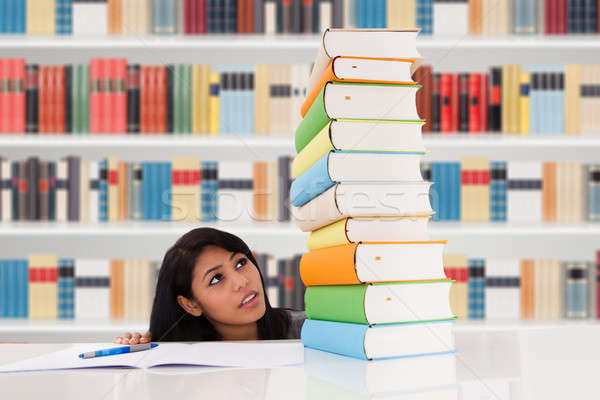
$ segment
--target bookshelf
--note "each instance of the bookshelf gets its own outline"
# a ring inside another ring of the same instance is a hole
[[[205,135],[124,135],[99,134],[73,135],[0,135],[0,147],[4,156],[11,158],[24,158],[33,154],[47,158],[56,158],[74,154],[90,159],[111,155],[129,161],[168,160],[176,156],[194,156],[221,160],[245,158],[250,159],[271,159],[283,154],[293,155],[295,151],[291,133],[272,134],[263,136],[251,133],[235,135],[223,134],[215,136]],[[458,160],[466,156],[482,156],[497,160],[527,160],[554,161],[559,159],[568,160],[577,160],[588,163],[597,162],[600,149],[600,133],[596,135],[537,135],[469,134],[434,134],[424,135],[424,143],[429,152],[426,159],[430,161]]]

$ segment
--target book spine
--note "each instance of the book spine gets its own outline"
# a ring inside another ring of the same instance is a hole
[[[215,161],[203,161],[201,165],[201,171],[202,175],[201,180],[201,203],[202,209],[201,220],[204,222],[213,222],[217,220],[218,214],[218,163]]]
[[[501,119],[502,112],[501,108],[502,100],[502,68],[494,67],[491,71],[491,84],[489,96],[488,129],[490,132],[499,133],[502,131],[502,117]]]
[[[429,34],[429,35],[433,33],[433,0],[416,0],[416,17],[417,27],[421,29],[421,34]]]
[[[364,349],[364,343],[365,337],[368,327],[367,325],[336,323],[336,322],[313,320],[307,319],[302,327],[301,336],[302,343],[307,347],[331,352],[365,360],[367,359]]]
[[[566,317],[572,319],[587,318],[587,267],[586,263],[579,263],[571,262],[567,264],[567,270]]]
[[[459,102],[458,106],[459,108],[459,124],[458,131],[461,132],[465,132],[465,133],[469,131],[469,73],[464,73],[459,75]]]
[[[431,127],[431,131],[438,134],[441,130],[441,100],[442,102],[441,93],[441,73],[434,73],[432,76],[432,101],[431,99],[432,106]]]
[[[140,115],[139,111],[140,103],[140,64],[131,64],[127,66],[127,133],[139,134],[140,130]]]
[[[506,168],[506,162],[500,161],[494,161],[490,163],[491,170],[490,193],[490,221],[506,221],[507,191]]]
[[[26,166],[27,174],[27,212],[28,220],[39,220],[39,159],[36,157],[32,157],[27,160],[27,168]]]
[[[440,76],[440,132],[444,133],[448,133],[452,131],[452,78],[451,74],[447,73],[442,73]]]
[[[223,15],[223,33],[237,33],[237,7],[236,0],[224,0]]]
[[[253,12],[254,18],[253,22],[254,28],[253,33],[265,33],[265,18],[264,20],[265,7],[264,0],[253,0],[253,5],[254,9]]]
[[[290,200],[294,206],[299,207],[309,202],[310,200],[334,185],[335,182],[331,180],[328,167],[328,162],[330,153],[327,153],[301,175],[293,181],[290,190]]]
[[[33,134],[38,132],[38,96],[39,88],[38,84],[39,78],[39,68],[37,64],[27,64],[26,68],[25,87],[25,92],[26,104],[25,108],[26,112],[26,133]]]
[[[482,109],[481,89],[482,85],[481,80],[481,74],[475,73],[468,74],[468,96],[467,100],[468,114],[468,131],[471,133],[477,133],[481,132],[481,107]]]
[[[68,35],[72,34],[72,0],[55,0],[55,33],[61,35]]]
[[[485,319],[485,262],[483,259],[468,259],[468,293],[469,307],[468,317],[471,319]]]
[[[597,165],[590,165],[588,175],[588,220],[596,222],[596,221],[600,221],[600,165],[596,164]]]

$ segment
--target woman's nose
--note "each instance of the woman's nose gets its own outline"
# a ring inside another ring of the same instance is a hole
[[[241,272],[236,272],[234,275],[233,283],[234,287],[235,290],[239,290],[239,289],[244,287],[248,284],[248,280],[245,275]]]

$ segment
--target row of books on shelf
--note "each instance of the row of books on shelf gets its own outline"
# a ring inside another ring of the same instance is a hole
[[[7,318],[102,320],[115,319],[138,320],[149,321],[157,280],[160,269],[160,262],[144,259],[103,259],[59,257],[55,254],[32,254],[25,258],[0,259],[0,318]],[[254,253],[260,268],[271,305],[304,310],[304,288],[297,276],[299,255],[288,258],[278,258],[266,253]]]
[[[143,133],[180,134],[254,133],[259,134],[290,132],[300,122],[299,107],[306,95],[310,67],[306,64],[221,67],[215,73],[208,65],[186,64],[159,66],[128,64],[126,59],[92,59],[89,65],[83,64],[56,66],[25,64],[25,59],[0,59],[0,119],[0,133],[57,133],[74,134],[97,133]],[[418,116],[425,120],[422,133],[480,132],[533,134],[598,133],[600,102],[600,65],[533,66],[525,68],[515,64],[508,64],[500,67],[493,67],[489,73],[437,73],[428,65],[421,66],[412,74],[393,74],[386,78],[421,85],[416,97]],[[335,78],[346,80],[363,72],[344,69],[349,60],[339,59],[332,63],[331,71]],[[407,70],[412,64],[408,61],[396,61],[393,66]]]
[[[598,117],[600,109],[600,66],[575,64],[546,66],[537,65],[526,67],[515,64],[508,64],[492,68],[489,73],[434,73],[431,66],[421,66],[415,73],[414,80],[422,86],[417,95],[417,108],[421,117],[427,121],[422,132],[448,133],[452,132],[471,133],[489,132],[511,134],[554,134],[597,133],[600,121]]]
[[[394,316],[384,314],[392,309],[392,303],[378,310],[373,305],[346,320],[355,311],[344,305],[361,296],[375,300],[381,296],[399,296],[386,302],[406,301],[403,318],[408,320],[426,320],[434,299],[449,297],[451,313],[460,319],[571,319],[587,318],[600,319],[600,298],[597,294],[600,283],[600,252],[596,252],[596,261],[564,261],[553,259],[470,258],[464,254],[442,254],[441,242],[374,243],[334,246],[287,258],[277,258],[267,253],[255,253],[271,305],[303,310],[312,318],[329,321],[382,324],[389,323]],[[0,317],[5,318],[113,319],[148,320],[160,266],[160,262],[141,259],[109,259],[63,258],[50,254],[32,254],[26,258],[0,259]],[[372,285],[356,284],[378,275],[410,276],[411,260],[423,256],[423,270],[414,275],[427,279],[435,276],[443,280],[399,281]],[[329,269],[317,264],[318,260],[333,255],[337,257]],[[401,271],[391,272],[390,262],[393,258],[397,270],[397,255],[403,255]],[[373,272],[375,264],[371,257],[379,253],[379,271]],[[348,257],[355,254],[360,256],[355,262]],[[350,265],[357,270],[349,275]]]
[[[35,157],[12,161],[0,158],[0,221],[76,221],[89,223],[135,220],[190,221],[287,221],[293,218],[287,205],[293,163],[290,156],[280,156],[277,161],[202,161],[198,158],[180,157],[168,162],[127,162],[111,157],[97,161],[85,161],[75,155],[55,161],[45,161]],[[600,220],[600,165],[577,162],[551,162],[491,161],[487,158],[469,157],[457,162],[422,162],[421,168],[424,181],[434,182],[429,195],[435,221],[463,221],[556,222],[571,223]],[[374,203],[380,198],[371,198]]]
[[[290,214],[287,202],[290,180],[291,156],[280,156],[277,161],[204,161],[191,157],[178,157],[169,162],[127,162],[111,157],[97,161],[84,161],[79,157],[71,156],[55,161],[43,161],[36,157],[20,161],[1,160],[2,192],[0,198],[0,221],[20,221],[24,220],[98,222],[132,220],[191,221],[225,221],[248,222],[258,220],[290,220]]]
[[[327,28],[399,28],[420,27],[424,34],[481,34],[536,33],[557,34],[598,32],[598,6],[596,0],[579,3],[565,0],[456,0],[452,1],[438,0],[229,0],[109,0],[89,1],[67,0],[3,0],[0,4],[0,33],[55,34],[151,34],[256,33],[318,33]]]
[[[212,71],[209,65],[151,65],[127,64],[127,59],[92,59],[89,64],[57,65],[26,64],[24,59],[0,59],[0,133],[62,134],[113,133],[150,134],[181,134],[254,133],[261,134],[290,132],[300,119],[298,108],[306,94],[305,86],[309,73],[309,65],[276,65],[224,66]]]

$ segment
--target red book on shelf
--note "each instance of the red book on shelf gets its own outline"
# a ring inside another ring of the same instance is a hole
[[[25,129],[25,59],[13,59],[11,69],[11,86],[12,100],[9,101],[12,105],[12,111],[11,126],[9,126],[9,131],[13,133],[24,133]]]
[[[557,25],[557,33],[562,34],[567,34],[567,0],[557,0],[557,9],[556,13]]]
[[[148,133],[148,123],[147,119],[148,107],[148,72],[149,66],[140,65],[139,80],[140,100],[139,104],[140,124],[140,133]]]
[[[545,0],[544,5],[544,20],[545,30],[544,28],[546,34],[551,34],[555,33],[555,20],[554,16],[555,12],[555,8],[554,4],[556,0]]]
[[[452,74],[448,73],[441,73],[440,78],[440,133],[447,133],[452,132],[452,97]]]
[[[489,79],[487,73],[481,73],[481,93],[480,97],[481,103],[481,108],[480,106],[481,111],[480,124],[482,133],[488,131],[488,91]]]
[[[0,132],[5,133],[9,133],[9,119],[8,98],[8,94],[5,90],[5,86],[0,86]],[[0,58],[0,82],[7,80],[8,70],[8,60],[6,59]]]
[[[196,3],[196,7],[195,20],[194,24],[196,33],[206,33],[206,0],[194,0]]]
[[[247,2],[246,9],[247,10],[246,15],[246,22],[245,24],[247,33],[254,33],[255,29],[254,24],[254,15],[255,9],[253,0],[244,0]]]
[[[55,66],[48,66],[45,70],[46,102],[46,115],[45,132],[50,133],[57,133],[56,126],[57,111],[56,98],[56,86],[55,79],[56,77]]]
[[[126,86],[127,72],[127,60],[123,58],[112,60],[112,78],[111,76],[112,86],[111,95],[113,99],[112,103],[114,111],[111,116],[113,121],[111,133],[125,133],[127,129],[127,90]]]
[[[246,10],[247,1],[245,0],[237,0],[237,32],[240,33],[247,33],[246,21],[246,17],[247,9]]]
[[[468,77],[468,94],[469,102],[468,111],[469,117],[468,121],[469,123],[469,133],[481,133],[481,110],[482,106],[481,101],[481,75],[478,73],[470,73]]]
[[[111,111],[114,111],[114,105],[112,101],[111,86],[111,80],[112,82],[110,67],[112,59],[100,59],[100,78],[102,83],[101,100],[102,105],[100,109],[101,111],[100,116],[99,127],[101,133],[111,133],[112,123],[114,116]]]
[[[597,304],[596,311],[596,318],[600,320],[600,251],[597,251],[596,256],[596,294],[597,292],[596,299],[596,306]]]
[[[167,92],[166,87],[166,66],[157,66],[156,69],[156,105],[157,109],[156,116],[157,116],[156,121],[155,133],[162,133],[166,132],[166,96]]]
[[[451,126],[452,132],[459,132],[460,110],[460,81],[459,74],[454,74],[450,74],[452,79],[451,91],[452,95],[451,104]]]
[[[64,133],[65,131],[65,70],[64,66],[56,66],[54,71],[55,75],[54,83],[55,83],[54,89],[55,93],[55,113],[56,117],[55,122],[55,133]]]
[[[193,29],[192,21],[195,16],[195,12],[196,4],[195,0],[184,0],[184,8],[183,12],[184,20],[183,22],[184,24],[183,28],[184,34],[188,34],[195,33]]]
[[[100,131],[99,122],[100,107],[101,107],[99,87],[100,89],[99,72],[99,59],[90,59],[89,72],[90,83],[89,104],[90,109],[89,112],[90,133],[96,133]],[[41,69],[40,74],[41,76]]]

